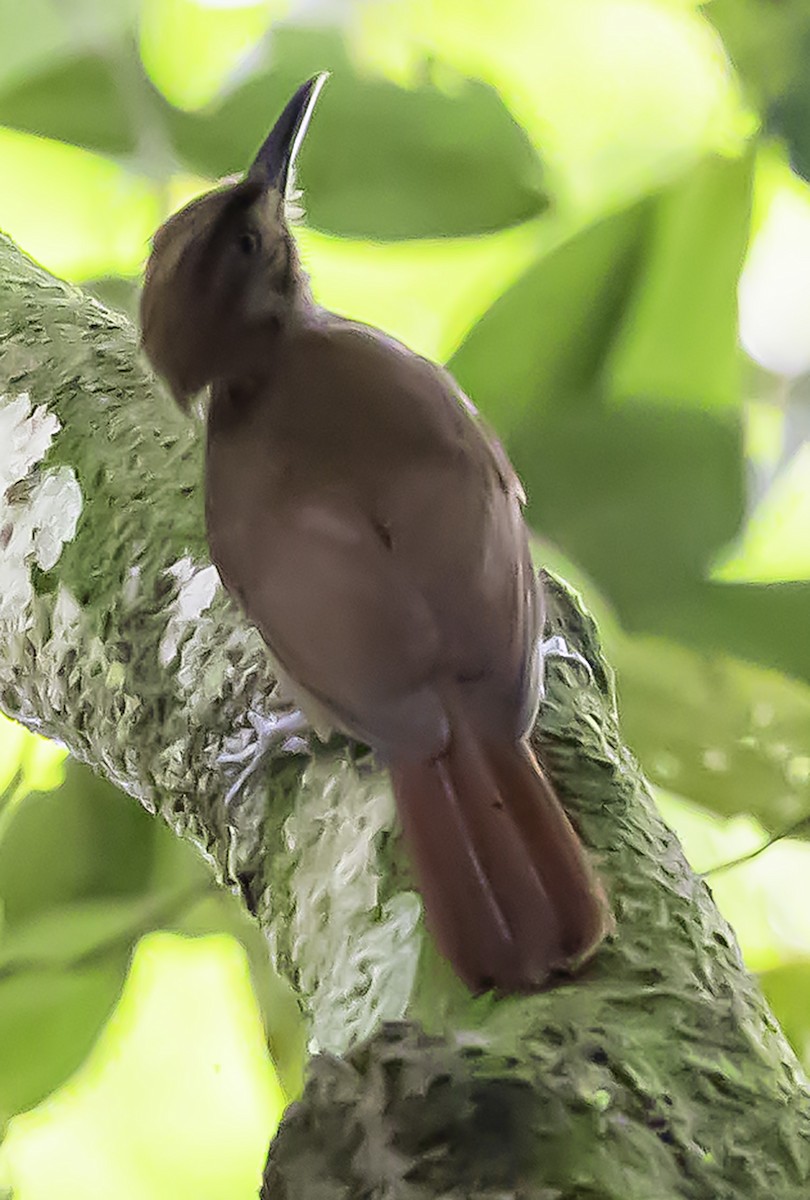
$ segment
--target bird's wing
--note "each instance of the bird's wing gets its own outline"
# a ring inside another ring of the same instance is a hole
[[[443,709],[432,683],[441,653],[440,632],[429,607],[365,512],[350,497],[335,490],[295,497],[277,506],[272,519],[254,528],[249,561],[233,544],[213,553],[225,584],[238,598],[288,675],[328,713],[339,727],[386,753],[400,749],[416,756],[432,756],[443,748],[448,733]]]
[[[448,693],[456,692],[474,720],[514,739],[524,732],[537,700],[533,669],[537,632],[536,589],[521,512],[521,488],[505,456],[461,402],[448,375],[414,354],[352,325],[314,335],[278,372],[271,390],[255,407],[255,419],[221,424],[213,411],[209,447],[209,540],[221,573],[292,678],[334,714],[340,725],[387,753],[436,754],[446,742]],[[325,388],[328,408],[311,402]]]

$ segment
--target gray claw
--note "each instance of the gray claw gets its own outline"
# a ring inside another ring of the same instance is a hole
[[[279,747],[287,753],[300,753],[307,750],[309,745],[305,735],[311,732],[308,720],[299,709],[288,709],[279,713],[272,713],[266,716],[253,712],[248,713],[248,718],[257,736],[242,751],[220,755],[217,761],[223,764],[247,763],[225,795],[224,803],[227,810],[232,810],[236,801],[246,782],[257,770],[272,749]]]
[[[585,669],[591,682],[595,682],[592,668],[587,659],[579,653],[569,648],[564,638],[560,635],[555,635],[543,640],[541,644],[541,653],[544,660],[548,657],[557,657],[578,664]]]

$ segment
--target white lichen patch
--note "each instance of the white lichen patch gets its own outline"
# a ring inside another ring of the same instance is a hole
[[[159,661],[164,668],[174,661],[183,638],[192,632],[201,615],[210,608],[221,586],[215,566],[197,567],[187,555],[166,570],[179,582],[178,592],[170,608],[166,629],[159,645]]]
[[[28,393],[21,393],[16,397],[0,396],[0,491],[4,494],[11,485],[26,478],[35,464],[41,461],[51,446],[53,438],[60,428],[59,419],[42,405],[32,411],[32,404]]]
[[[60,426],[58,419],[43,406],[34,408],[26,392],[14,397],[0,396],[0,622],[9,630],[22,631],[31,623],[34,594],[31,572],[34,565],[45,571],[52,569],[58,561],[65,543],[73,539],[84,502],[75,471],[64,465],[40,471],[37,466],[47,453]]]
[[[295,810],[285,823],[286,852],[294,859],[291,887],[294,906],[291,929],[280,935],[290,940],[303,991],[313,1018],[313,1039],[317,1048],[338,1054],[374,1032],[381,1021],[402,1019],[409,1002],[421,947],[420,900],[414,892],[404,890],[381,905],[378,882],[383,869],[378,862],[380,839],[394,826],[394,803],[387,777],[379,773],[362,779],[350,765],[313,762],[305,773]]]

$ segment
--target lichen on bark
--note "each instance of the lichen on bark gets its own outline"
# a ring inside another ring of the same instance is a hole
[[[536,746],[604,875],[616,918],[616,933],[583,973],[537,996],[471,999],[437,955],[422,925],[419,902],[396,838],[393,805],[385,776],[338,739],[305,758],[276,758],[229,816],[222,803],[229,779],[217,756],[248,738],[248,710],[266,708],[276,681],[266,650],[211,576],[202,527],[200,425],[178,414],[140,362],[136,334],[127,320],[52,278],[0,238],[0,396],[48,422],[50,440],[3,491],[23,529],[30,500],[47,476],[82,498],[75,532],[58,525],[47,494],[42,502],[56,540],[39,544],[36,522],[22,560],[30,586],[19,622],[0,621],[0,708],[41,732],[54,736],[203,849],[225,884],[238,888],[264,929],[278,969],[297,989],[317,1050],[305,1092],[286,1117],[269,1157],[264,1192],[277,1197],[510,1197],[636,1200],[806,1196],[810,1187],[810,1096],[798,1064],[743,964],[732,934],[655,811],[640,771],[619,737],[611,679],[592,623],[565,587],[548,578],[552,627],[590,661],[592,678],[577,665],[553,659],[535,735]],[[0,570],[12,539],[0,529]]]

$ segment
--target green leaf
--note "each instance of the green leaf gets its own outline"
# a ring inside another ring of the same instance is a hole
[[[139,4],[138,31],[141,55],[147,70],[155,83],[172,103],[183,109],[193,109],[210,101],[228,87],[235,74],[242,72],[245,59],[255,53],[256,44],[267,32],[268,24],[287,7],[284,0],[266,3],[202,4],[194,0],[136,0]]]
[[[749,515],[738,541],[722,555],[712,574],[715,580],[763,582],[794,580],[810,580],[810,539],[806,536],[810,525],[810,441],[805,441],[776,474]]]
[[[805,592],[783,589],[759,596],[751,590],[726,591],[705,582],[721,549],[739,532],[745,513],[745,465],[740,406],[735,382],[734,297],[748,210],[749,163],[703,163],[665,194],[589,228],[538,262],[478,323],[449,365],[502,435],[528,490],[530,521],[541,535],[555,542],[597,584],[626,627],[787,670],[805,678],[807,610]],[[704,269],[686,249],[694,235],[709,258],[716,238],[720,239],[717,263]],[[703,280],[705,298],[685,274],[690,270]],[[618,406],[604,385],[611,380],[623,398]],[[731,199],[730,233],[722,228]]]
[[[615,669],[622,728],[628,745],[640,759],[645,773],[656,785],[720,817],[733,817],[746,813],[756,817],[762,837],[753,839],[758,845],[769,832],[781,831],[810,811],[810,686],[718,652],[715,647],[702,647],[682,631],[681,641],[629,631],[594,583],[557,545],[535,536],[532,543],[534,562],[566,580],[583,598],[598,625],[607,659]],[[699,870],[734,856],[721,845],[694,858]],[[678,611],[681,601],[673,597],[669,607]]]
[[[554,412],[534,423],[528,416],[508,444],[530,497],[529,518],[541,534],[560,544],[586,571],[627,620],[642,605],[649,610],[652,597],[666,606],[673,604],[690,579],[703,576],[718,549],[737,531],[744,509],[741,430],[737,415],[634,402],[617,409]],[[647,632],[657,632],[656,626],[642,626]]]
[[[139,938],[156,928],[168,927],[201,896],[205,888],[203,884],[193,889],[176,889],[168,893],[154,892],[121,898],[104,897],[72,903],[65,903],[17,923],[0,938],[0,974],[32,969],[71,968],[130,951]],[[213,880],[208,880],[208,886],[213,888]]]
[[[798,66],[803,62],[802,49],[804,36],[810,25],[810,13],[805,0],[781,0],[778,4],[771,0],[714,0],[706,6],[706,16],[718,30],[734,63],[754,101],[762,106],[781,94],[789,85]]]
[[[253,989],[260,1008],[269,1050],[287,1099],[295,1099],[302,1089],[309,1031],[297,998],[291,987],[274,969],[266,938],[256,921],[229,890],[219,887],[213,888],[210,867],[187,843],[163,830],[157,844],[151,887],[157,890],[183,889],[188,892],[196,891],[200,898],[165,915],[161,927],[191,936],[202,936],[219,932],[229,933],[241,943],[247,954]],[[289,787],[296,786],[298,767],[291,763],[289,767]]]
[[[67,762],[65,783],[53,792],[28,794],[10,815],[0,840],[0,896],[7,927],[65,903],[102,896],[113,898],[141,890],[149,878],[157,826],[139,806],[75,760]]]
[[[246,169],[286,101],[301,81],[324,68],[333,71],[299,155],[299,176],[305,189],[309,225],[347,237],[386,239],[475,235],[532,219],[547,206],[541,164],[526,135],[514,121],[495,90],[480,81],[457,78],[444,90],[428,83],[408,90],[385,80],[357,73],[349,60],[339,33],[285,28],[275,33],[273,67],[238,87],[215,111],[197,115],[171,109],[168,120],[176,151],[194,170],[215,177]]]
[[[210,868],[199,853],[117,790],[73,760],[68,762],[65,785],[50,794],[30,793],[11,811],[0,844],[0,896],[4,917],[0,951],[0,979],[29,979],[32,994],[39,985],[47,986],[54,970],[84,978],[87,968],[115,962],[118,973],[115,995],[123,982],[130,953],[138,939],[154,929],[174,929],[193,936],[225,931],[241,941],[248,953],[254,989],[262,1010],[269,1046],[288,1097],[297,1095],[302,1085],[307,1029],[297,1002],[288,985],[273,972],[265,939],[233,895],[215,884]],[[57,1086],[65,1078],[60,1063],[68,1062],[70,1072],[78,1065],[99,1029],[89,1022],[75,1024],[76,1048],[60,1050],[56,1064],[32,1065],[33,1076]],[[87,1010],[105,1021],[110,1006],[100,1005]],[[47,1056],[53,1051],[49,1039],[32,1042]],[[7,1036],[0,1021],[0,1046]],[[64,1037],[74,1036],[69,1022]],[[108,983],[114,975],[105,969]]]
[[[551,408],[563,409],[588,397],[597,381],[637,274],[645,233],[649,223],[650,205],[641,203],[586,228],[542,256],[493,306],[472,329],[448,365],[456,378],[506,439],[513,435],[517,446],[527,427],[543,425]]]
[[[3,812],[6,805],[12,805],[17,798],[33,790],[48,791],[64,783],[64,766],[67,755],[66,749],[35,734],[19,723],[0,713],[0,838],[3,830]]]
[[[52,63],[65,58],[66,53],[77,53],[82,49],[119,39],[133,25],[139,0],[109,0],[101,6],[94,0],[71,0],[69,16],[61,0],[26,0],[25,5],[6,0],[0,4],[0,45],[4,49],[0,61],[0,87],[42,70]]]
[[[807,66],[810,49],[810,9],[805,0],[722,0],[714,0],[707,8],[707,15],[718,29],[752,99],[762,112],[766,130],[784,138],[789,149],[792,167],[810,181],[810,77]]]
[[[0,92],[0,123],[19,130],[62,141],[105,154],[117,155],[134,153],[137,145],[137,128],[133,111],[127,100],[112,63],[94,53],[52,63]],[[58,179],[53,186],[58,189]]]
[[[228,932],[241,943],[247,954],[253,991],[260,1009],[269,1051],[287,1099],[292,1100],[299,1096],[303,1088],[309,1030],[298,1000],[290,984],[274,970],[265,936],[256,922],[232,896],[223,889],[188,908],[166,927],[191,936],[201,936],[220,931]]]
[[[607,639],[607,650],[616,672],[623,732],[653,782],[723,817],[751,813],[769,833],[781,831],[805,811],[810,813],[810,688],[779,674],[719,655],[707,653],[657,637],[630,637],[618,631]]]
[[[607,384],[613,399],[622,400],[643,396],[702,407],[740,403],[740,354],[738,346],[737,284],[747,243],[750,223],[754,157],[751,153],[742,158],[708,158],[665,194],[656,206],[643,263],[631,301],[624,315],[622,328],[607,364]]]
[[[762,973],[759,977],[760,985],[779,1023],[805,1067],[810,1067],[810,1006],[807,999],[810,994],[810,961],[800,960]]]
[[[725,653],[784,672],[788,677],[810,682],[810,639],[806,636],[810,623],[810,582],[755,584],[717,583],[688,580],[676,594],[651,596],[639,594],[629,596],[621,614],[627,628],[639,631],[657,632],[702,650]]]
[[[0,1104],[0,1123],[5,1123],[15,1114],[37,1104],[65,1081],[83,1062],[120,994],[126,966],[126,954],[106,962],[68,971],[60,969],[31,970],[0,978]]]
[[[61,56],[64,52],[64,25],[51,0],[31,0],[25,7],[25,19],[21,19],[22,14],[20,6],[7,3],[0,5],[0,43],[3,47],[3,54],[0,60],[0,85],[42,68],[48,61]]]
[[[213,883],[209,875],[191,887],[153,890],[151,882],[155,836],[173,840],[172,835],[113,787],[73,761],[67,764],[66,783],[51,793],[31,793],[16,804],[6,820],[0,846],[0,898],[4,917],[0,956],[0,1120],[39,1101],[79,1067],[108,1016],[123,985],[130,954],[138,939],[154,928],[169,924]]]
[[[810,181],[810,83],[807,70],[807,58],[810,53],[810,34],[805,39],[805,52],[800,69],[791,85],[782,96],[775,100],[768,111],[767,124],[769,130],[782,136],[787,144],[792,168],[806,180]]]

